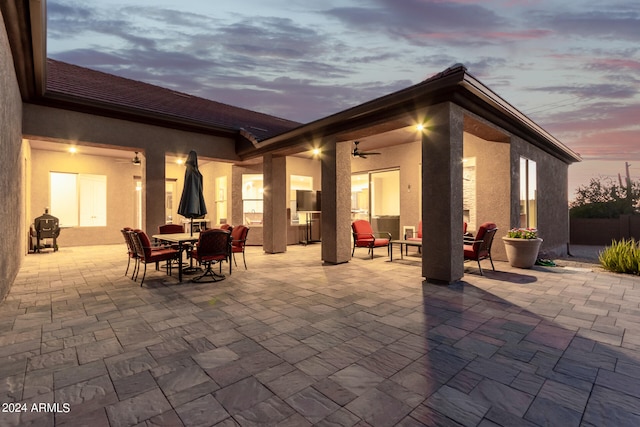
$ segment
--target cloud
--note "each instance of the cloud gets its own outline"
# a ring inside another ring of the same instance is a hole
[[[542,25],[552,29],[561,34],[579,36],[589,38],[603,38],[613,40],[625,40],[638,42],[640,38],[639,32],[640,24],[640,7],[632,2],[607,3],[602,5],[602,10],[561,10],[545,11],[539,10],[531,13],[532,19]]]
[[[134,6],[116,7],[106,2],[48,1],[49,35],[56,48],[50,57],[198,96],[302,122],[314,120],[411,85],[457,63],[463,63],[473,75],[520,107],[530,102],[543,104],[531,115],[546,128],[581,154],[615,156],[615,150],[637,154],[633,140],[638,131],[640,74],[639,6],[629,1],[598,6],[547,3],[539,0],[494,0],[488,3],[469,0],[361,0],[333,2],[343,7],[315,5],[310,9],[307,2],[292,0],[296,15],[289,15],[291,8],[237,8],[243,12],[195,13],[180,10],[180,3],[171,8]]]
[[[236,87],[225,87],[221,86],[201,88],[199,95],[208,98],[246,108],[305,123],[330,115],[372,99],[394,92],[411,84],[407,81],[381,82],[372,82],[361,84],[324,84],[309,80],[280,77],[270,81],[254,81],[252,85],[247,85]]]
[[[580,103],[577,109],[554,114],[540,121],[545,123],[545,128],[585,158],[627,159],[640,157],[640,124],[637,119],[640,115],[640,104],[626,104],[618,102],[594,102],[590,103]]]
[[[635,73],[640,75],[640,60],[632,59],[628,56],[624,57],[618,58],[596,58],[586,64],[587,69],[599,71],[605,71],[615,73],[619,73],[624,70],[628,72]]]
[[[365,7],[337,7],[325,10],[323,13],[338,20],[352,28],[367,32],[383,32],[392,37],[405,39],[418,43],[423,43],[425,37],[440,40],[456,41],[470,31],[489,34],[497,28],[510,27],[508,20],[500,16],[490,9],[475,4],[435,1],[405,0],[401,2],[390,0],[376,0]],[[467,37],[467,42],[470,43],[474,40]]]
[[[553,86],[543,86],[529,89],[532,91],[539,91],[553,93],[557,94],[572,95],[587,99],[594,98],[625,99],[633,98],[638,92],[638,88],[631,85],[624,85],[618,84],[604,83],[602,84],[563,85]]]

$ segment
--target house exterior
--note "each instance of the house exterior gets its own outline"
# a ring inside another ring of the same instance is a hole
[[[287,246],[309,238],[309,232],[321,233],[322,261],[331,265],[350,261],[352,248],[350,222],[362,215],[378,225],[389,225],[397,236],[423,222],[422,274],[428,281],[450,283],[464,277],[461,241],[463,222],[473,231],[484,221],[494,221],[501,230],[528,225],[538,227],[545,252],[564,254],[569,239],[567,166],[580,160],[579,156],[468,73],[465,67],[458,64],[420,83],[310,123],[301,124],[45,58],[45,3],[41,0],[1,2],[0,39],[0,199],[5,226],[0,231],[3,247],[0,265],[0,298],[6,295],[29,248],[29,223],[53,202],[51,180],[60,173],[104,178],[106,203],[104,223],[64,227],[58,242],[61,246],[120,243],[120,228],[137,223],[151,234],[163,223],[182,220],[175,214],[184,168],[175,163],[193,149],[198,153],[211,223],[247,223],[251,228],[249,244],[261,245],[267,253],[284,252]],[[296,209],[295,190],[321,191],[321,207],[306,221]],[[352,156],[354,141],[360,141],[361,150],[381,153],[364,158]],[[506,259],[502,243],[497,239],[493,248],[494,259]],[[135,156],[142,158],[140,165],[128,161]],[[75,146],[76,155],[66,151]]]

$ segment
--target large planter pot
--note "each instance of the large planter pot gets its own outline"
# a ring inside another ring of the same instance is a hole
[[[535,263],[537,259],[540,246],[543,241],[541,238],[531,239],[526,239],[503,237],[502,239],[504,243],[508,260],[511,266],[519,268],[531,268]]]

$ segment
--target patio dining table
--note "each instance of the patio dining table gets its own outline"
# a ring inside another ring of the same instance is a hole
[[[157,234],[152,236],[155,240],[171,243],[178,244],[179,257],[178,260],[178,278],[179,282],[182,282],[183,268],[182,256],[183,252],[189,245],[198,241],[200,232],[195,232],[193,233],[179,233]]]

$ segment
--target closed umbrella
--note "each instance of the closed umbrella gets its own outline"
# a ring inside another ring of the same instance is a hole
[[[191,235],[193,235],[193,218],[198,218],[204,216],[207,212],[203,194],[203,178],[198,169],[196,152],[191,150],[185,163],[186,167],[183,190],[178,209],[178,213],[183,216],[191,219]]]

